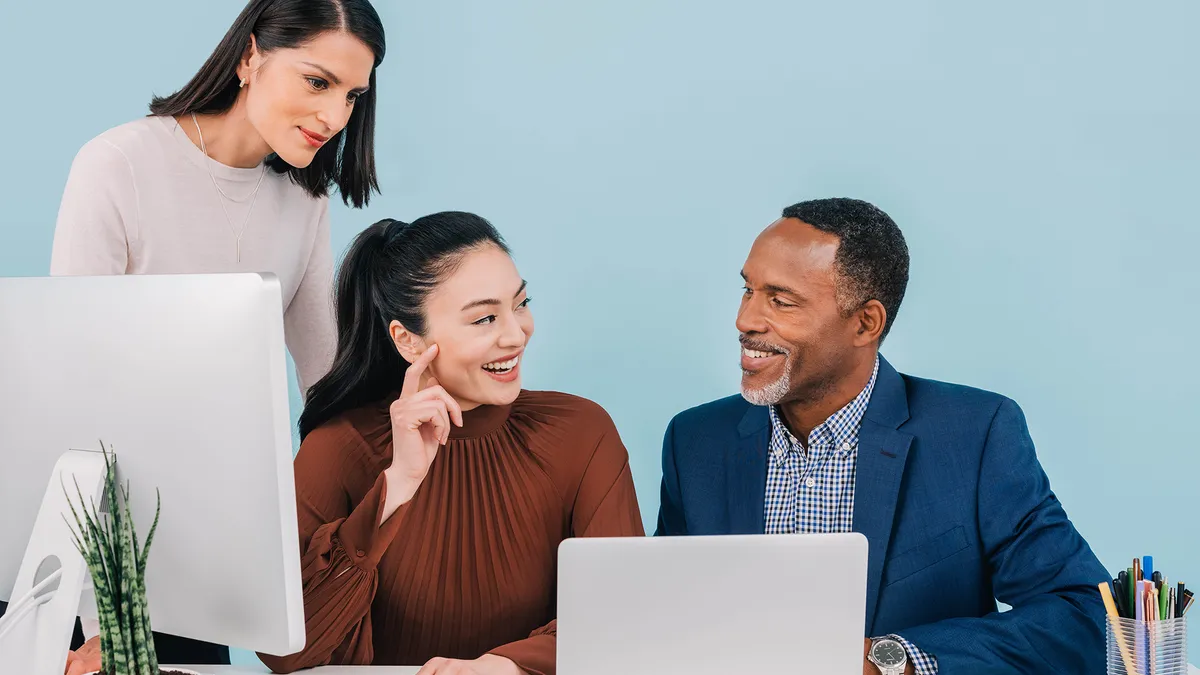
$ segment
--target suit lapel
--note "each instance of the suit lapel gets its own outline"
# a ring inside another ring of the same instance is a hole
[[[881,357],[879,374],[860,430],[854,500],[853,530],[862,533],[869,541],[869,551],[867,575],[866,634],[871,635],[878,602],[884,562],[887,556],[905,465],[913,436],[896,429],[908,419],[907,397],[904,382],[898,373]]]
[[[765,530],[765,493],[770,424],[767,408],[760,406],[750,406],[738,427],[738,441],[735,451],[726,454],[726,469],[729,482],[727,493],[730,530],[732,534],[762,534]]]

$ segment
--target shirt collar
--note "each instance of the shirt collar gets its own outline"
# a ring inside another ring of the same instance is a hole
[[[832,447],[840,456],[844,456],[857,447],[861,423],[871,397],[878,373],[880,362],[877,354],[870,380],[864,388],[852,401],[836,412],[810,432],[807,447]],[[800,444],[783,422],[783,418],[777,406],[770,406],[769,410],[773,434],[786,439],[794,447],[800,448]]]

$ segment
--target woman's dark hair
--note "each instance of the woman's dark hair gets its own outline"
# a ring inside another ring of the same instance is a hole
[[[375,223],[357,236],[340,266],[336,282],[337,350],[331,371],[308,390],[305,407],[299,421],[300,439],[343,412],[377,401],[400,389],[408,363],[398,352],[389,334],[389,325],[394,319],[416,335],[423,335],[427,329],[423,304],[432,290],[459,266],[467,252],[490,244],[509,254],[509,249],[493,225],[478,215],[461,212],[443,212],[419,218],[410,224],[389,219]]]
[[[229,110],[236,100],[240,88],[236,70],[253,36],[260,51],[265,53],[282,48],[297,48],[328,31],[344,31],[360,39],[374,54],[374,64],[369,81],[369,89],[358,97],[346,128],[317,151],[312,163],[304,168],[293,167],[274,154],[266,161],[277,173],[288,173],[294,181],[315,197],[326,197],[332,184],[337,184],[344,202],[360,208],[368,203],[372,191],[379,192],[374,155],[374,137],[376,98],[376,69],[385,56],[385,40],[382,22],[369,0],[251,0],[200,69],[182,89],[165,97],[154,96],[150,104],[151,115],[175,117],[192,113],[219,113]]]

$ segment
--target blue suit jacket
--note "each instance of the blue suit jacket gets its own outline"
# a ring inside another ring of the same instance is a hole
[[[1038,461],[1021,409],[1011,400],[984,391],[900,375],[882,358],[876,384],[862,423],[858,452],[853,527],[869,541],[865,637],[897,633],[938,659],[940,675],[1003,673],[1104,673],[1104,609],[1096,586],[1109,576],[1065,514]],[[674,417],[665,434],[658,535],[762,534],[770,422],[766,407],[752,406],[736,395],[686,411]],[[996,598],[1014,609],[998,613]]]

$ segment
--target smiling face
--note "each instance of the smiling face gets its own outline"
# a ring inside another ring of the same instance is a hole
[[[424,335],[414,338],[415,351],[422,351],[435,343],[439,353],[430,366],[429,373],[467,410],[483,405],[505,405],[515,401],[521,389],[521,360],[535,328],[526,287],[510,256],[495,245],[487,244],[466,251],[453,272],[440,281],[425,301],[426,330]]]
[[[797,219],[785,217],[768,227],[755,242],[743,268],[745,288],[736,323],[741,339],[742,394],[751,403],[765,405],[818,400],[832,389],[855,365],[853,353],[862,341],[861,316],[843,311],[838,302],[836,257],[840,240],[837,236],[819,230]]]
[[[308,167],[318,150],[346,127],[358,97],[367,90],[374,65],[374,55],[365,43],[347,32],[331,31],[321,34],[300,47],[276,49],[262,54],[253,42],[238,69],[238,77],[247,81],[243,94],[247,119],[271,150],[291,166],[299,168]]]

